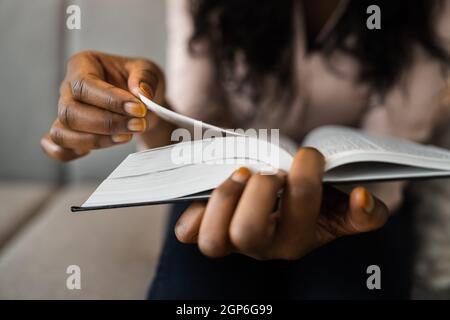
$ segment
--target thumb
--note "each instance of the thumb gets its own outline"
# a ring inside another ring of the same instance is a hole
[[[163,73],[157,65],[148,60],[142,59],[137,59],[129,62],[126,67],[128,74],[128,88],[137,98],[141,94],[154,101],[160,104],[164,101],[165,91],[165,82]]]

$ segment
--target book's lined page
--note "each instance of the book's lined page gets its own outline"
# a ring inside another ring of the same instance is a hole
[[[383,150],[376,145],[365,139],[355,131],[350,129],[336,126],[324,126],[326,127],[321,127],[310,132],[306,137],[303,143],[303,146],[308,146],[316,148],[328,159],[330,159],[337,155],[339,155],[350,152],[359,151],[379,151]]]
[[[305,140],[303,145],[315,147],[323,153],[327,160],[327,164],[326,169],[329,170],[343,164],[366,161],[388,162],[431,169],[450,170],[450,151],[432,146],[421,145],[406,140],[392,137],[385,137],[366,134],[354,129],[336,126],[325,126],[312,131]]]

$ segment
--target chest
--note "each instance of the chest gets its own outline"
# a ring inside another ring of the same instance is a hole
[[[259,104],[254,105],[247,99],[232,94],[228,94],[230,105],[236,124],[241,127],[264,128],[279,128],[281,132],[298,141],[302,139],[305,134],[314,128],[322,125],[333,124],[352,126],[357,126],[364,114],[368,105],[369,95],[368,86],[358,81],[358,66],[356,60],[343,56],[335,56],[325,58],[322,54],[318,53],[299,58],[294,67],[294,98],[289,102],[281,101],[269,96],[265,97]],[[266,88],[264,92],[273,92],[270,88]]]

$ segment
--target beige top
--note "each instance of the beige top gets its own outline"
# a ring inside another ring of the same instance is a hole
[[[447,85],[443,65],[430,57],[418,46],[414,48],[414,63],[398,83],[390,90],[382,103],[370,94],[370,86],[357,81],[359,62],[351,56],[336,52],[329,59],[319,52],[306,55],[305,45],[306,41],[302,16],[302,8],[298,5],[295,14],[296,32],[294,41],[295,59],[295,84],[298,89],[296,96],[290,106],[278,105],[270,97],[270,89],[266,91],[266,97],[259,106],[253,106],[248,99],[240,95],[227,94],[228,89],[222,90],[214,80],[215,67],[207,56],[194,57],[189,54],[187,47],[193,28],[188,6],[189,0],[169,0],[167,5],[168,17],[168,63],[167,67],[168,99],[175,110],[201,120],[218,123],[229,113],[236,128],[279,128],[281,133],[300,143],[306,133],[318,126],[329,124],[335,124],[359,127],[369,131],[403,137],[421,142],[429,139],[434,128],[442,117],[445,110],[440,110],[438,102],[442,91]],[[436,23],[438,32],[446,46],[450,51],[450,2],[445,2],[446,8]],[[399,183],[382,184],[379,194],[392,208],[400,202],[401,187]],[[319,35],[319,39],[333,28],[348,2],[343,0]],[[339,71],[330,70],[330,65]]]

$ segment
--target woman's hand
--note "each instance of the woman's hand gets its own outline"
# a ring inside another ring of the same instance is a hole
[[[148,60],[123,57],[88,51],[73,55],[68,62],[66,75],[60,87],[60,96],[58,104],[58,115],[49,132],[41,140],[41,146],[48,155],[60,161],[69,161],[83,156],[89,153],[92,149],[105,148],[130,141],[133,134],[140,134],[150,130],[155,130],[163,121],[154,115],[148,116],[146,106],[137,98],[139,93],[159,103],[164,100],[165,88],[163,73],[155,64]]]
[[[183,243],[196,243],[204,254],[211,257],[221,257],[233,252],[238,252],[257,259],[284,259],[291,260],[300,258],[309,252],[339,237],[374,230],[384,225],[388,218],[387,207],[362,187],[355,188],[349,195],[322,184],[322,178],[324,171],[324,157],[313,148],[303,148],[296,154],[289,174],[280,172],[276,175],[252,175],[248,169],[242,168],[238,170],[215,190],[207,204],[200,202],[193,203],[180,217],[175,228],[176,237]],[[284,189],[279,209],[274,212],[278,191]]]

